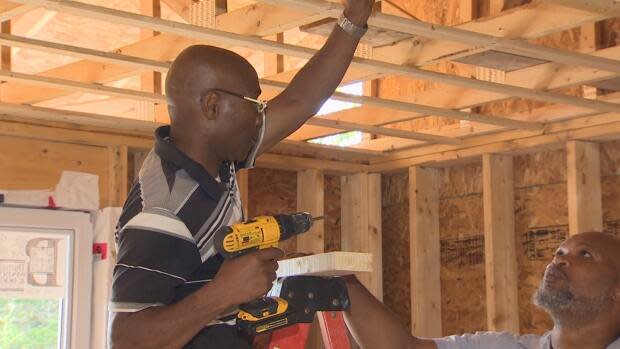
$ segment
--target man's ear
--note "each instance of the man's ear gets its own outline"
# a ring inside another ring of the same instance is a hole
[[[214,91],[209,91],[201,97],[200,102],[201,109],[204,116],[209,120],[214,120],[217,118],[219,98],[218,94]]]

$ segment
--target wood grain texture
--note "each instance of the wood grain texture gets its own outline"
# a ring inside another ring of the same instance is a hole
[[[277,273],[278,277],[284,277],[298,275],[335,276],[340,276],[363,273],[371,273],[373,269],[373,256],[367,253],[346,252],[339,251],[335,252],[323,253],[278,261],[279,267]]]
[[[597,143],[592,143],[576,141],[570,141],[567,145],[567,175],[568,197],[569,221],[570,234],[573,235],[590,231],[603,231],[603,223],[601,181],[600,147]]]

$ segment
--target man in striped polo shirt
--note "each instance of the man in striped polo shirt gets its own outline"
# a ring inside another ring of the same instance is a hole
[[[186,48],[173,63],[166,78],[166,93],[172,125],[157,128],[154,148],[146,158],[137,180],[129,194],[117,227],[118,258],[114,272],[110,310],[112,315],[110,341],[112,348],[251,348],[250,344],[239,336],[233,326],[236,306],[260,297],[269,290],[276,276],[277,260],[283,256],[279,249],[268,249],[225,262],[214,250],[212,235],[220,227],[244,219],[235,173],[241,168],[252,168],[257,156],[291,134],[318,111],[340,82],[351,61],[359,40],[364,33],[374,0],[347,0],[343,15],[322,49],[303,67],[284,91],[267,104],[256,99],[261,93],[256,71],[246,60],[231,51],[202,45]]]

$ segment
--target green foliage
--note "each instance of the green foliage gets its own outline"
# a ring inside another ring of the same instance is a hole
[[[53,349],[57,348],[58,342],[58,326],[60,306],[59,300],[52,299],[48,300],[30,299],[0,299],[0,348],[5,349]]]

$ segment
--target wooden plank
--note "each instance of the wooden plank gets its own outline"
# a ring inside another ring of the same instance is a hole
[[[465,12],[459,15],[464,23],[455,27],[463,30],[481,33],[499,37],[531,39],[570,29],[586,23],[603,20],[611,16],[573,9],[537,1],[505,11],[495,17],[487,17],[474,21],[466,17],[469,13],[467,8],[473,7],[469,0],[462,0],[461,8],[466,7]],[[449,42],[437,39],[420,38],[414,40],[404,41],[390,47],[376,48],[373,52],[375,56],[392,56],[395,62],[417,66],[426,65],[475,53],[480,48],[465,43]]]
[[[295,29],[302,25],[320,20],[329,15],[321,11],[299,11],[280,7],[264,3],[258,3],[229,11],[227,16],[219,16],[216,18],[217,28],[227,30],[223,28],[235,28],[235,30],[228,30],[241,34],[263,36],[274,35],[288,30]]]
[[[160,72],[156,71],[148,71],[140,74],[140,91],[162,95],[162,76]],[[139,5],[139,9],[141,14],[157,18],[161,18],[161,0],[140,0]],[[138,118],[150,121],[155,121],[155,104],[150,101],[143,101],[137,101]],[[146,29],[142,29],[140,32],[140,38],[144,39],[155,36],[160,35],[159,32]]]
[[[128,150],[127,146],[112,146],[108,148],[109,160],[108,165],[109,173],[108,177],[109,181],[108,187],[109,191],[108,201],[107,205],[111,207],[122,207],[127,197],[128,179]]]
[[[476,46],[482,46],[510,53],[518,54],[545,60],[550,60],[560,63],[583,66],[606,70],[611,72],[620,73],[620,65],[617,61],[593,57],[589,55],[536,45],[524,41],[498,37],[482,33],[476,33],[453,27],[438,25],[381,13],[375,13],[368,19],[368,25],[430,38],[453,41]],[[269,2],[278,3],[296,8],[308,9],[312,7],[317,9],[330,7],[330,11],[336,5],[323,1],[317,0],[310,3],[304,0],[269,0]],[[337,10],[342,11],[343,6],[339,5]]]
[[[6,1],[2,1],[0,5],[0,22],[6,21],[23,14],[30,11],[34,9],[35,7],[28,5],[24,5],[18,4],[11,2]]]
[[[336,161],[297,157],[272,154],[262,154],[257,160],[257,167],[279,169],[291,171],[291,170],[298,171],[308,169],[315,169],[322,170],[327,174],[341,175],[367,171],[368,165]]]
[[[385,108],[419,114],[419,118],[425,117],[429,115],[446,117],[452,119],[474,121],[501,126],[512,128],[520,128],[535,129],[543,127],[538,123],[518,120],[491,115],[483,115],[478,113],[466,112],[445,108],[441,108],[425,105],[405,102],[368,96],[359,96],[339,92],[335,92],[331,98],[337,100],[381,108]],[[426,140],[439,143],[450,142],[459,142],[455,140],[436,138],[422,138],[429,136],[425,134],[409,134],[412,139]],[[261,86],[275,88],[282,91],[287,85],[274,80],[260,79]],[[308,125],[313,125],[330,127],[330,125],[323,115],[319,120],[312,120]],[[384,130],[379,130],[372,128],[377,126],[368,125],[369,129],[357,129],[365,132],[382,134],[390,136],[390,134],[374,132],[376,131],[385,132]],[[346,125],[347,122],[340,119],[338,124],[331,125]],[[413,116],[409,115],[404,119],[413,120]],[[399,122],[397,119],[391,119],[390,123]],[[395,131],[387,131],[390,133]]]
[[[440,259],[439,210],[439,187],[440,179],[438,171],[434,169],[417,167],[410,167],[409,172],[409,209],[411,280],[411,310],[412,334],[416,336],[433,338],[442,337],[441,308]]]
[[[24,83],[31,85],[65,89],[76,91],[87,92],[101,95],[122,97],[158,103],[166,103],[166,97],[160,94],[106,86],[98,84],[90,84],[63,79],[6,71],[0,71],[0,79],[8,81],[12,81]]]
[[[373,257],[370,253],[361,253],[337,251],[337,252],[324,253],[301,257],[278,261],[279,267],[277,274],[278,277],[284,277],[298,275],[340,276],[348,275],[356,273],[368,273],[372,271]]]
[[[540,90],[551,90],[586,84],[608,79],[615,76],[615,74],[587,68],[568,67],[553,63],[549,63],[517,71],[507,73],[505,78],[506,84]],[[452,86],[443,86],[439,88],[421,92],[409,99],[409,103],[423,103],[430,106],[457,109],[468,108],[491,102],[504,100],[505,96],[496,93],[471,90]],[[373,119],[384,124],[388,122],[399,122],[418,118],[421,114],[410,114],[410,116],[403,112],[394,112],[384,109],[363,106],[354,111],[344,111],[322,116],[324,118],[347,121],[352,120],[371,123]],[[307,139],[322,136],[330,132],[323,130],[306,130],[302,128],[293,135],[292,139]],[[620,57],[620,47],[613,47],[594,52],[593,54],[608,57]],[[515,116],[510,116],[511,119],[518,119],[523,117]]]
[[[586,0],[588,1],[580,0],[542,0],[543,2],[547,2],[564,6],[572,8],[605,14],[608,14],[614,16],[620,16],[620,3],[616,0]]]
[[[90,83],[94,82],[106,83],[134,75],[135,67],[112,66],[89,61],[80,61],[46,71],[42,75],[61,78],[70,76],[72,80]],[[174,35],[162,34],[115,50],[116,53],[166,61],[174,59],[179,52],[186,47],[200,42],[196,40],[184,38]],[[262,4],[256,4],[248,8],[220,15],[217,19],[221,21],[219,29],[226,31],[236,32],[242,29],[238,24],[245,22],[246,16],[251,17],[254,12],[261,12],[263,17],[268,12],[270,21],[262,20],[257,30],[278,30],[290,20],[288,12],[276,18],[284,22],[276,22],[273,14],[259,6]],[[4,100],[17,103],[33,103],[62,96],[72,92],[64,90],[27,86],[8,82],[2,91]],[[254,35],[249,28],[241,34]]]
[[[324,216],[324,175],[322,171],[312,169],[297,172],[297,210],[301,212],[309,212],[314,217]],[[324,252],[325,240],[324,242],[325,230],[324,220],[319,220],[314,222],[311,230],[301,235],[297,236],[297,251],[306,254],[314,254]]]
[[[486,136],[473,137],[467,142],[469,146],[451,149],[435,147],[428,148],[419,155],[408,158],[371,164],[369,168],[370,172],[389,172],[412,166],[426,165],[433,166],[438,166],[459,160],[463,161],[467,159],[478,158],[483,154],[488,153],[523,154],[544,150],[557,150],[568,140],[609,141],[620,137],[620,124],[618,120],[620,113],[609,113],[593,116],[589,116],[568,121],[549,124],[546,132],[540,133],[529,131],[512,131]]]
[[[84,59],[88,59],[104,63],[117,64],[142,70],[153,70],[161,72],[167,72],[170,66],[170,62],[164,62],[111,52],[107,52],[79,47],[70,45],[61,44],[14,35],[4,34],[0,34],[0,43],[9,46],[25,48],[46,52],[67,55]]]
[[[55,127],[58,131],[44,132],[32,125],[20,127],[8,127],[5,132],[19,132],[23,135],[32,132],[44,138],[62,140],[62,136],[86,144],[108,145],[119,144],[125,144],[134,148],[149,149],[152,144],[152,137],[154,130],[163,124],[152,122],[122,118],[105,115],[59,110],[55,109],[5,103],[0,103],[0,120],[23,123],[33,123]],[[343,169],[348,168],[347,163],[353,165],[354,172],[364,172],[367,168],[368,159],[379,156],[377,152],[359,150],[299,142],[284,141],[274,146],[274,152],[278,152],[277,156],[263,158],[264,163],[274,166],[277,161],[281,161],[286,164],[287,159],[291,159],[291,165],[300,168],[321,168],[321,161],[325,159],[328,168],[339,170],[343,173],[352,173]],[[62,133],[63,128],[77,129],[86,132],[92,131],[100,132],[102,136],[97,136],[93,133],[88,133],[80,136],[69,133]],[[309,167],[303,167],[302,164],[313,164]],[[89,136],[94,142],[88,143]],[[135,139],[128,136],[137,136]],[[294,155],[288,158],[287,154]],[[53,136],[57,133],[58,137]]]
[[[150,149],[153,145],[152,135],[124,135],[120,130],[114,133],[80,129],[74,125],[70,128],[42,125],[39,120],[36,125],[24,123],[24,118],[19,118],[20,123],[15,120],[7,120],[5,115],[0,118],[0,135],[20,137],[21,138],[43,140],[85,145],[107,146],[122,145],[137,149],[145,150]]]
[[[373,271],[365,275],[358,275],[359,279],[377,299],[381,300],[383,295],[382,288],[382,274],[381,223],[380,215],[381,209],[380,175],[374,174],[359,173],[341,177],[341,207],[342,215],[341,219],[342,233],[342,250],[350,252],[362,252],[371,253],[373,257]]]
[[[514,208],[514,179],[513,158],[509,156],[486,154],[483,157],[483,195],[484,217],[485,262],[486,284],[487,326],[490,331],[506,331],[519,334],[519,314],[517,285],[518,281]]]
[[[569,219],[569,234],[573,235],[585,232],[594,231],[603,231],[602,195],[601,190],[600,148],[599,144],[586,142],[574,141],[567,142],[567,175]]]
[[[41,5],[53,10],[65,12],[76,15],[128,25],[151,29],[201,40],[227,45],[240,46],[304,58],[310,58],[317,50],[291,45],[272,42],[268,40],[205,28],[201,28],[176,22],[164,20],[72,1],[50,0],[16,0],[21,3]],[[467,78],[402,66],[394,64],[359,58],[355,58],[351,64],[374,71],[410,76],[464,87],[483,90],[553,103],[561,103],[582,106],[602,111],[620,111],[620,106],[609,104],[603,102],[532,90],[488,82],[478,81]],[[379,13],[372,18],[379,18],[378,22],[384,21],[396,30],[417,31],[432,33],[435,38],[438,34],[434,25],[423,24],[393,16],[384,17]],[[441,38],[452,40],[463,40],[466,36],[471,42],[483,40],[481,34],[454,32],[452,28],[442,28]],[[597,68],[613,71],[620,71],[618,64],[612,60],[599,59],[584,55],[583,62],[586,66],[596,65]],[[494,49],[501,49],[508,46],[508,42],[491,37]],[[516,41],[510,47],[518,47],[521,51],[528,49],[529,45]],[[331,4],[335,9],[329,12],[342,11],[342,5]],[[548,48],[540,48],[547,55],[554,53]]]
[[[9,46],[4,46],[4,45],[0,47],[0,69],[8,71],[12,71],[12,48]],[[0,35],[10,35],[11,31],[11,21],[4,21],[0,23]]]
[[[505,0],[489,0],[489,16],[494,16],[498,14],[503,11],[505,3]]]
[[[366,97],[350,95],[342,93],[335,93],[333,98],[356,103],[386,107],[394,109],[423,113],[465,120],[476,121],[516,128],[541,128],[540,124],[491,116],[432,107],[421,105],[381,99],[374,97]],[[154,94],[137,93],[132,90],[102,87],[98,84],[87,84],[59,79],[14,73],[12,80],[63,88],[77,88],[81,90],[95,93],[132,98],[138,98],[148,102],[157,101],[162,104],[165,99],[161,94],[161,75],[153,76],[148,72],[146,79],[142,81],[145,88]],[[18,46],[25,46],[31,48],[41,48],[45,51],[64,52],[76,53],[78,55],[122,64],[127,59],[129,65],[138,65],[143,68],[152,68],[157,71],[167,71],[169,63],[141,59],[115,54],[111,57],[109,53],[93,50],[83,50],[78,48],[8,35],[0,36],[0,42],[17,43]],[[406,133],[400,130],[377,128],[373,126],[351,123],[316,120],[316,125],[327,126],[348,130],[358,130],[396,137],[403,137],[441,143],[457,143],[460,141],[433,135],[412,132]],[[286,84],[271,80],[261,80],[262,85],[276,88],[280,90],[286,87]],[[153,113],[149,113],[150,118],[146,115],[140,119],[153,120]],[[314,120],[308,124],[314,124]]]

